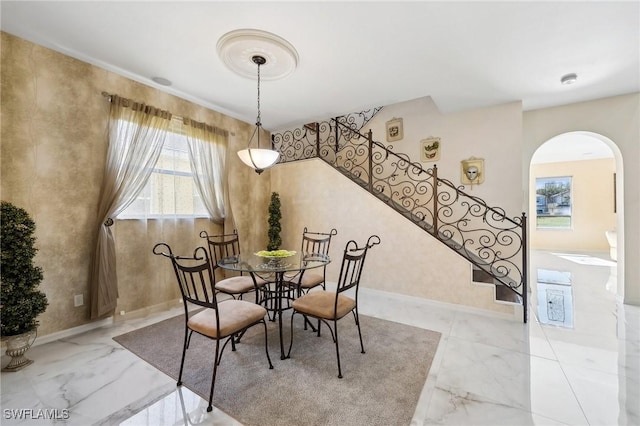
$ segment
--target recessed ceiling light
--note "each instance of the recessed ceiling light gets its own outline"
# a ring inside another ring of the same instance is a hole
[[[577,80],[577,74],[573,73],[571,73],[563,76],[562,76],[561,80],[561,84],[565,85],[569,85],[575,83]]]
[[[173,83],[169,80],[161,77],[153,77],[152,80],[158,84],[165,86],[171,86],[172,84]]]

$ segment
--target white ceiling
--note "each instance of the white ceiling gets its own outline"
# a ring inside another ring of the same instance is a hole
[[[217,2],[17,1],[3,0],[0,4],[2,30],[248,122],[254,122],[256,114],[256,85],[252,80],[238,76],[225,67],[215,52],[219,37],[232,30],[247,28],[269,31],[286,39],[297,49],[300,58],[298,68],[285,79],[262,82],[261,106],[263,127],[272,130],[430,95],[444,113],[522,100],[524,110],[528,110],[640,91],[640,1],[616,2],[359,2]],[[559,83],[562,74],[578,73],[578,82],[567,87]],[[156,75],[173,81],[169,89],[150,81]]]

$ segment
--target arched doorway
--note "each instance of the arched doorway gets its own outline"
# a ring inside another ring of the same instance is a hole
[[[602,135],[592,132],[576,131],[561,134],[549,139],[536,150],[532,157],[529,170],[529,211],[530,249],[535,250],[551,250],[554,254],[579,253],[572,260],[595,262],[599,260],[585,256],[580,257],[580,253],[593,252],[606,252],[608,259],[600,259],[603,264],[616,265],[610,269],[613,275],[607,284],[620,302],[624,295],[624,252],[623,167],[621,153],[613,141]],[[542,273],[548,275],[545,280],[569,281],[567,276],[552,270],[542,269]],[[531,284],[536,286],[536,271],[532,270]]]

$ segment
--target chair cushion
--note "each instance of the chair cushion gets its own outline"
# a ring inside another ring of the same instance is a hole
[[[337,319],[341,318],[350,312],[355,308],[356,304],[355,300],[341,294],[338,295],[337,311],[334,314],[334,306],[336,298],[336,293],[325,291],[313,291],[293,301],[292,305],[293,309],[301,313],[310,315],[318,318],[329,319]]]
[[[301,283],[301,287],[306,289],[316,287],[324,282],[324,275],[319,273],[305,272],[302,278]]]
[[[254,284],[253,279],[249,276],[237,276],[220,280],[216,283],[215,288],[220,291],[226,293],[233,294],[245,293],[254,290]],[[258,277],[257,276],[256,281],[257,285],[260,286],[264,285],[266,281]]]
[[[322,284],[324,281],[324,274],[318,273],[309,272],[305,272],[300,283],[300,287],[306,289],[310,289]],[[296,287],[298,286],[298,281],[299,279],[297,275],[292,276],[285,274],[284,279],[286,285]]]
[[[190,329],[210,337],[220,339],[240,331],[256,323],[265,317],[267,312],[265,308],[254,303],[240,300],[227,300],[222,302],[218,303],[218,308],[220,324],[220,330],[217,329],[216,323],[215,310],[210,308],[204,310],[196,314],[190,318],[187,324]]]

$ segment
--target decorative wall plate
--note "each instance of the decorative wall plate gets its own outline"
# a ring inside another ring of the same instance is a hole
[[[387,142],[391,142],[396,141],[403,139],[403,118],[394,118],[386,122],[386,138]]]
[[[441,139],[438,137],[431,137],[433,136],[427,138],[420,141],[420,153],[421,162],[435,162],[439,160],[441,152]]]

